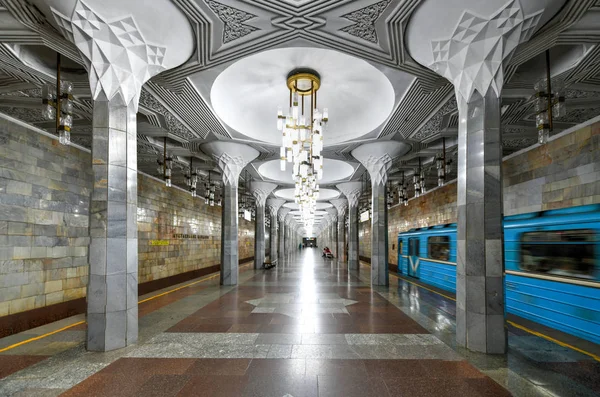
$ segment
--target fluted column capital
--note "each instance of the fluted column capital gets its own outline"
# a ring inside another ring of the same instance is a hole
[[[148,23],[149,15],[142,11],[147,5],[144,0],[129,0],[118,5],[111,5],[110,11],[103,8],[102,2],[85,2],[81,0],[52,2],[50,9],[58,28],[65,38],[76,45],[88,74],[93,101],[110,101],[125,106],[131,105],[137,111],[142,85],[152,77],[165,70],[173,68],[185,62],[193,54],[195,38],[193,30],[186,16],[168,0],[153,0],[152,7],[171,23],[165,25]],[[177,50],[171,49],[176,44]]]
[[[283,207],[285,208],[280,208],[278,212],[278,221],[280,222],[284,222],[287,215],[291,210],[290,208],[287,208]]]
[[[206,153],[213,156],[219,168],[222,172],[222,179],[225,187],[231,186],[237,188],[239,176],[244,167],[250,162],[259,156],[259,152],[255,149],[247,145],[228,141],[213,141],[215,142],[206,143],[201,146],[201,150]]]
[[[358,201],[361,193],[362,187],[361,182],[346,182],[336,185],[336,186],[344,195],[347,199],[350,207],[355,209],[358,205]]]
[[[270,194],[278,185],[273,183],[266,182],[260,181],[252,181],[249,186],[249,190],[255,199],[256,206],[264,207],[266,202],[267,198]]]
[[[279,209],[282,205],[286,203],[286,200],[282,199],[273,198],[269,198],[268,200],[267,198],[266,204],[269,209],[271,216],[277,216],[277,213]]]
[[[462,2],[442,0],[433,1],[428,0],[412,15],[406,30],[406,43],[411,56],[418,62],[454,83],[457,100],[469,103],[476,92],[483,98],[491,90],[498,99],[504,83],[503,68],[507,65],[519,44],[529,40],[536,30],[541,26],[564,4],[564,0],[529,1],[517,0],[497,0]],[[443,6],[444,18],[431,23],[433,15]]]
[[[375,142],[362,145],[351,152],[352,156],[358,160],[366,168],[369,173],[373,187],[387,184],[388,172],[392,165],[393,159],[406,153],[410,150],[410,146],[401,142],[391,141],[384,142]]]
[[[340,198],[342,199],[338,199],[330,200],[330,203],[335,207],[337,211],[338,217],[343,216],[341,217],[345,216],[348,206],[348,200],[346,199]]]

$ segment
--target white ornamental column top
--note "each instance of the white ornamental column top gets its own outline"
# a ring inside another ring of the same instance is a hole
[[[163,71],[180,65],[190,57],[194,50],[194,34],[187,18],[174,4],[166,0],[152,0],[152,9],[156,14],[170,19],[168,24],[149,24],[148,19],[157,17],[146,12],[147,4],[144,0],[128,0],[107,6],[105,1],[62,0],[49,2],[51,11],[57,26],[63,35],[77,47],[88,72],[91,91],[93,100],[122,102],[124,106],[132,105],[137,109],[142,87],[150,78]]]
[[[256,205],[259,206],[264,207],[266,202],[267,198],[270,194],[278,185],[273,183],[258,181],[251,181],[249,188],[250,193],[252,194],[255,199]]]
[[[371,180],[373,186],[379,186],[387,184],[388,172],[392,165],[393,159],[410,151],[410,146],[401,142],[391,141],[375,142],[362,145],[351,152],[352,156],[362,163],[363,166],[368,170]]]
[[[337,209],[338,217],[343,217],[345,214],[347,210],[348,205],[348,201],[346,199],[342,198],[338,199],[330,200],[330,203]]]
[[[239,176],[244,167],[259,156],[259,152],[255,149],[247,145],[228,141],[213,141],[215,142],[206,143],[201,146],[201,150],[207,154],[212,155],[216,161],[219,168],[222,172],[222,177],[224,186],[230,186],[237,187]]]
[[[358,205],[358,201],[361,193],[362,187],[361,182],[346,182],[336,185],[336,186],[346,197],[348,201],[350,208],[356,208]]]
[[[278,221],[280,222],[284,222],[287,215],[291,210],[290,208],[287,208],[283,207],[285,208],[280,208],[278,214]]]
[[[282,205],[286,203],[286,200],[282,199],[273,198],[269,198],[266,203],[270,211],[271,215],[275,215],[276,216],[279,209]]]
[[[411,56],[420,63],[454,83],[457,99],[469,103],[475,91],[484,97],[490,88],[499,98],[504,82],[503,69],[507,65],[519,44],[528,41],[537,29],[556,13],[566,0],[488,0],[484,1],[426,0],[412,16],[406,30],[406,43]]]

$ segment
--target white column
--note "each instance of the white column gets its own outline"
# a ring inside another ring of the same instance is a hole
[[[349,205],[348,210],[349,225],[348,234],[348,270],[358,270],[359,266],[358,227],[358,202],[362,186],[361,182],[345,182],[347,183],[338,184],[337,187],[346,197]]]
[[[144,18],[144,14],[132,15],[130,8],[115,6],[109,12],[99,4],[88,5],[78,1],[52,2],[51,12],[63,35],[76,45],[88,74],[93,103],[92,166],[94,178],[90,209],[89,281],[87,291],[87,349],[94,351],[109,351],[135,343],[138,336],[138,249],[137,226],[137,111],[142,85],[156,74],[181,64],[191,55],[193,39],[191,27],[185,16],[178,10],[170,13],[175,23],[170,29],[160,33],[160,27],[142,28],[136,23]],[[167,53],[166,47],[174,36],[180,36],[181,48],[179,52]],[[163,0],[154,5],[158,9],[174,7]],[[141,8],[143,1],[132,0],[130,4]],[[160,42],[149,42],[148,37],[160,38]]]
[[[237,285],[238,281],[239,265],[238,207],[238,188],[239,176],[244,167],[251,161],[258,157],[259,152],[249,146],[229,141],[215,141],[201,145],[201,150],[213,156],[222,172],[223,188],[222,220],[221,231],[221,256],[220,281],[221,285]]]
[[[458,157],[457,283],[456,331],[458,344],[475,351],[487,353],[505,353],[507,349],[507,334],[505,323],[504,271],[501,131],[500,116],[501,92],[504,81],[503,66],[508,63],[518,45],[526,40],[552,15],[544,10],[557,10],[563,2],[555,0],[522,2],[518,0],[491,0],[483,2],[452,3],[427,0],[413,16],[407,29],[409,50],[414,59],[454,83],[459,112]],[[444,10],[443,22],[431,24],[431,14],[441,6]],[[430,28],[425,31],[419,27],[423,22]]]
[[[276,184],[259,181],[251,181],[249,190],[255,199],[256,209],[255,223],[254,260],[254,269],[258,269],[263,267],[265,260],[265,210],[266,200],[269,195],[277,186]]]
[[[278,219],[277,214],[280,208],[286,201],[282,199],[269,198],[271,199],[267,199],[267,204],[271,218],[270,237],[270,258],[271,262],[275,261],[278,257],[277,253],[278,249],[278,243],[279,239],[278,235],[281,231],[278,226]]]
[[[344,199],[329,200],[334,206],[337,210],[337,234],[336,255],[339,263],[347,261],[345,250],[345,218],[348,206],[348,201]]]
[[[388,173],[394,159],[408,152],[411,148],[406,144],[392,141],[365,144],[352,151],[352,155],[363,164],[369,173],[372,185],[372,203],[371,254],[371,284],[385,286],[389,285],[388,260],[388,238],[386,186]]]

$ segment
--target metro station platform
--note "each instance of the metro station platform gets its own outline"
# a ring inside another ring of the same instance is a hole
[[[558,336],[550,336],[515,321],[509,323],[509,353],[497,356],[471,353],[455,345],[455,304],[452,296],[392,275],[389,287],[370,287],[368,264],[362,263],[359,272],[349,273],[337,261],[324,259],[318,249],[308,249],[290,257],[271,270],[253,270],[247,265],[241,267],[238,287],[219,287],[218,274],[212,275],[140,297],[139,342],[135,345],[106,353],[88,352],[85,348],[85,317],[76,316],[0,340],[0,396],[182,396],[195,395],[218,396],[503,396],[593,396],[600,394],[600,359],[596,345],[584,346],[587,350],[570,343],[553,342]]]

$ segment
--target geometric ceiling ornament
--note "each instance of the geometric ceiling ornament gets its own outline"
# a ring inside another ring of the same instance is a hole
[[[482,17],[465,10],[450,38],[430,42],[433,53],[433,63],[426,66],[454,83],[457,95],[468,103],[475,90],[484,96],[491,87],[499,98],[504,83],[503,68],[508,61],[519,44],[528,40],[534,32],[543,13],[542,9],[530,15],[525,16],[519,0],[511,0],[498,10],[490,17]]]
[[[222,42],[225,44],[245,36],[259,29],[255,27],[245,24],[244,22],[257,17],[257,16],[212,0],[205,0],[208,5],[224,24]]]
[[[275,122],[270,122],[278,107],[287,103],[290,91],[286,85],[286,77],[289,72],[300,66],[313,69],[319,73],[322,83],[318,93],[318,103],[327,105],[330,115],[324,140],[325,147],[361,138],[381,127],[394,109],[396,97],[395,90],[389,78],[381,70],[361,59],[335,50],[306,47],[289,47],[272,49],[247,56],[226,67],[214,80],[210,87],[206,79],[195,76],[190,79],[197,89],[202,90],[214,112],[226,126],[244,138],[280,146],[282,133],[277,130]],[[398,72],[397,76],[399,93],[405,91],[413,80],[412,76]]]
[[[367,41],[377,44],[378,40],[375,28],[375,24],[377,20],[387,7],[392,0],[384,0],[379,2],[355,11],[341,16],[355,23],[339,30]]]
[[[165,65],[166,47],[152,45],[146,42],[132,16],[128,16],[108,22],[81,0],[77,0],[74,10],[70,17],[64,15],[55,9],[51,8],[55,18],[65,37],[69,38],[79,49],[89,75],[90,86],[94,100],[110,101],[114,99],[120,100],[125,105],[132,103],[137,111],[140,92],[143,84],[155,75],[166,69]]]

